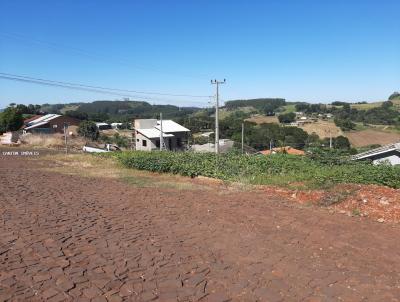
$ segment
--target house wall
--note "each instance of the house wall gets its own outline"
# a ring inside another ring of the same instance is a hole
[[[150,139],[141,134],[136,131],[135,134],[135,138],[136,150],[145,151],[149,151],[153,150],[158,149],[156,146],[156,139]],[[143,141],[146,141],[146,146],[143,146]]]
[[[150,139],[140,133],[136,131],[135,136],[136,150],[146,151],[159,150],[159,138],[154,138]],[[187,137],[185,132],[176,132],[178,133],[173,133],[175,137],[164,137],[164,141],[166,149],[168,150],[175,151],[184,150],[184,147],[187,142]],[[146,146],[143,146],[143,140],[147,141]],[[179,138],[181,142],[181,146],[178,146],[178,142]]]
[[[400,165],[400,153],[395,152],[390,154],[385,154],[381,156],[377,157],[373,159],[373,163],[374,165],[381,164],[385,162],[389,162],[392,165]]]
[[[185,145],[187,144],[187,133],[185,132],[173,132],[175,133],[170,133],[174,135],[174,137],[166,138],[164,138],[165,143],[168,150],[177,151],[184,150]],[[178,143],[178,142],[180,139],[180,147]]]
[[[150,129],[157,125],[157,119],[135,119],[134,122],[134,128],[137,129]]]
[[[81,121],[77,119],[66,116],[61,116],[59,117],[49,121],[48,123],[50,128],[55,132],[60,133],[64,133],[64,123],[66,123],[70,126],[78,126]]]

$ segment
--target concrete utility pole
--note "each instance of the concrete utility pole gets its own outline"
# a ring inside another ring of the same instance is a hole
[[[215,119],[215,153],[218,154],[219,152],[219,85],[221,84],[225,84],[226,82],[225,78],[223,81],[218,81],[215,79],[216,80],[211,80],[211,84],[215,84],[216,86],[216,94]]]
[[[324,132],[325,130],[325,134],[329,133],[329,148],[332,149],[333,147],[333,142],[332,133],[331,129],[327,130],[325,128]]]
[[[68,154],[68,142],[67,138],[68,132],[67,133],[68,125],[67,123],[64,123],[64,130],[65,146],[65,153]]]
[[[242,128],[241,143],[241,149],[243,155],[244,152],[244,123],[242,123]]]
[[[164,150],[163,149],[163,130],[162,117],[162,113],[160,113],[160,151]]]

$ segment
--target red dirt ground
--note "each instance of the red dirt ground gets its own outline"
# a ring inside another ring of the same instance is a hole
[[[0,301],[200,301],[400,301],[400,256],[399,225],[380,223],[361,217],[350,217],[333,213],[319,207],[300,205],[291,201],[304,193],[283,198],[272,192],[263,191],[243,192],[231,190],[183,190],[159,188],[140,188],[113,180],[96,178],[90,179],[38,170],[37,163],[20,158],[0,158],[0,212],[1,218],[0,235]],[[359,195],[368,199],[366,206],[373,203],[370,195],[364,196],[361,189]]]
[[[280,196],[295,203],[302,204],[309,204],[325,206],[327,208],[343,214],[365,217],[381,222],[400,223],[400,190],[376,185],[365,185],[347,184],[345,185],[338,185],[327,191],[321,190],[292,190],[270,186],[259,186],[259,190],[278,196]]]

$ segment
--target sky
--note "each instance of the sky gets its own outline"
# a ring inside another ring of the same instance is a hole
[[[196,0],[125,0],[109,1],[95,0],[41,0],[37,1],[0,0],[0,72],[58,81],[79,83],[87,85],[170,94],[199,95],[203,98],[131,94],[131,100],[146,100],[152,103],[163,104],[168,103],[183,106],[210,106],[210,96],[215,94],[215,85],[210,84],[210,79],[227,80],[220,88],[222,102],[228,100],[267,97],[281,97],[289,101],[327,102],[338,101],[370,101],[385,100],[392,92],[400,90],[400,26],[398,20],[400,0],[337,0],[333,1],[305,0],[234,1]],[[0,79],[0,109],[12,102],[28,104],[56,103],[122,99],[122,96],[37,85]]]

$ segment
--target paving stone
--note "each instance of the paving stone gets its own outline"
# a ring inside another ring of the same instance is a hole
[[[33,276],[33,281],[35,282],[39,282],[48,280],[52,278],[51,274],[49,273],[42,273],[44,274],[40,274]]]
[[[46,299],[52,298],[53,297],[59,294],[59,293],[56,289],[52,288],[49,288],[47,289],[42,292],[42,296]]]
[[[103,294],[103,292],[96,287],[91,287],[83,290],[83,294],[86,298],[91,299],[92,299]]]
[[[230,301],[312,301],[312,297],[321,301],[333,300],[339,297],[346,301],[396,301],[400,294],[396,272],[400,271],[400,242],[392,239],[398,237],[398,230],[386,224],[369,223],[330,213],[314,207],[298,207],[261,189],[245,190],[217,185],[209,187],[203,183],[197,188],[197,178],[188,183],[197,189],[183,189],[156,187],[160,177],[165,181],[169,176],[152,176],[152,188],[143,188],[114,179],[86,178],[41,170],[51,165],[63,165],[62,161],[27,161],[22,159],[6,160],[0,156],[0,164],[4,177],[0,177],[0,214],[4,218],[0,227],[0,300],[21,301],[38,300],[65,301]],[[71,165],[68,169],[83,169]]]

